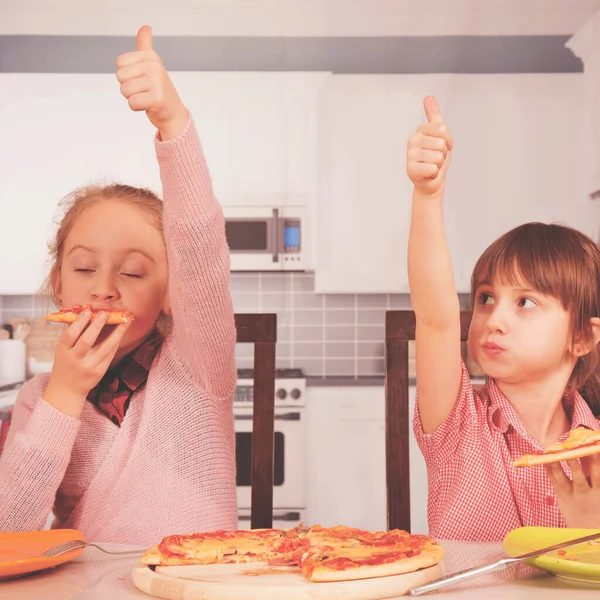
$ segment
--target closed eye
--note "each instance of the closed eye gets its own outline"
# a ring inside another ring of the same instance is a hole
[[[124,276],[129,278],[140,279],[142,278],[142,275],[135,274],[131,273],[120,273]]]
[[[87,273],[91,273],[95,271],[92,269],[75,269],[75,272]]]

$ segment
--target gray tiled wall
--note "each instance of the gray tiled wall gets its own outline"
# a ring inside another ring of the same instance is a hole
[[[337,375],[356,376],[383,375],[384,333],[385,310],[389,308],[411,308],[408,295],[348,295],[314,294],[314,275],[293,273],[283,274],[233,274],[231,288],[234,307],[237,312],[276,312],[278,316],[277,362],[280,367],[302,367],[308,375],[323,376]],[[240,345],[236,350],[239,366],[251,365],[252,347]]]
[[[383,376],[384,332],[385,310],[389,308],[410,308],[409,295],[326,295],[314,293],[314,275],[309,273],[233,273],[231,279],[231,290],[235,312],[274,312],[278,314],[277,362],[279,367],[294,367],[304,369],[308,375],[317,376],[343,375],[348,376]],[[17,316],[42,316],[46,309],[45,304],[33,296],[0,296],[0,323]],[[238,367],[252,366],[252,346],[239,344],[236,348]]]

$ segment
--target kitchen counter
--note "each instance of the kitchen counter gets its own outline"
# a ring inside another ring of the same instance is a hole
[[[307,376],[306,381],[307,387],[382,387],[386,384],[384,376],[360,376],[356,377],[350,376],[337,376],[336,375],[323,377],[315,376]],[[12,389],[0,394],[0,408],[6,408],[11,407],[16,399],[18,390]],[[473,377],[471,381],[473,385],[485,385],[485,378],[477,377]],[[416,386],[416,379],[411,377],[409,380],[409,386]]]
[[[307,376],[306,380],[307,386],[320,387],[373,387],[384,386],[385,380],[384,376],[361,376],[357,377],[347,376],[328,376],[324,377],[314,376]]]
[[[376,387],[385,385],[385,380],[384,376],[360,376],[356,377],[348,376],[334,376],[319,377],[311,376],[307,376],[307,386],[318,387]],[[472,377],[471,381],[473,385],[484,385],[487,381],[482,377]],[[416,386],[416,378],[411,377],[409,380],[409,386]]]

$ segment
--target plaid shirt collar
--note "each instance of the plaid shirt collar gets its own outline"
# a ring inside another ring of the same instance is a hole
[[[521,421],[515,409],[498,387],[494,379],[490,377],[486,386],[486,390],[489,397],[489,422],[502,433],[506,433],[510,427],[525,439],[531,437]],[[599,428],[598,420],[594,416],[589,406],[577,390],[567,386],[562,399],[564,411],[571,424],[571,429],[581,426],[594,430]],[[567,437],[568,433],[565,433],[561,440]]]
[[[140,346],[124,358],[115,369],[107,371],[99,383],[90,391],[87,398],[97,409],[108,417],[115,425],[120,426],[128,409],[133,393],[146,383],[151,366],[164,338],[158,329],[154,329],[152,332]]]

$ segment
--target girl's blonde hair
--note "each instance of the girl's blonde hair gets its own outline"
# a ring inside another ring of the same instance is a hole
[[[592,317],[600,317],[600,249],[597,243],[584,234],[572,228],[555,224],[527,223],[511,230],[492,243],[484,252],[475,265],[471,280],[471,305],[475,306],[477,288],[482,283],[498,280],[510,285],[525,283],[541,293],[556,298],[570,315],[572,341],[590,343],[594,340],[591,322]],[[569,382],[570,386],[580,391],[595,415],[600,414],[600,357],[598,344],[588,354],[578,358]]]
[[[56,295],[56,289],[61,270],[65,244],[67,237],[78,218],[87,208],[100,202],[115,200],[137,207],[150,216],[157,228],[163,232],[163,203],[151,190],[115,183],[106,186],[95,185],[83,187],[75,190],[60,202],[59,206],[64,207],[64,213],[59,223],[55,237],[48,245],[50,257],[49,262],[49,272],[40,290],[40,294],[51,298],[56,306],[60,306],[60,300]]]

